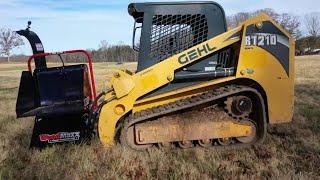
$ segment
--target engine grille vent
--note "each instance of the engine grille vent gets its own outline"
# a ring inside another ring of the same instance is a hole
[[[223,52],[219,53],[217,62],[218,66],[218,67],[227,68],[229,64],[227,63],[230,63],[230,54],[227,50],[227,52]]]
[[[207,21],[205,15],[199,14],[193,15],[189,14],[187,15],[157,15],[153,16],[153,21],[151,31],[151,42],[149,58],[152,59],[156,59],[159,61],[163,60],[181,52],[203,42],[207,40],[208,28]]]

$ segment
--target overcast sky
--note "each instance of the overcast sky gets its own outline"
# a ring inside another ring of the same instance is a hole
[[[120,41],[126,44],[131,44],[133,21],[132,17],[127,14],[127,5],[131,2],[145,2],[141,0],[130,1],[128,0],[38,0],[0,0],[0,28],[9,28],[13,30],[17,30],[26,28],[27,21],[32,20],[32,30],[36,32],[40,37],[47,52],[68,50],[69,49],[96,49],[101,40],[105,40],[111,44],[118,44]],[[224,8],[226,15],[230,15],[244,11],[252,11],[263,8],[272,8],[278,12],[285,12],[303,17],[306,13],[314,11],[320,11],[320,0],[228,0],[215,0]],[[25,40],[26,45],[15,51],[15,53],[20,53],[31,54],[31,49]],[[150,0],[146,2],[152,2],[155,0]]]

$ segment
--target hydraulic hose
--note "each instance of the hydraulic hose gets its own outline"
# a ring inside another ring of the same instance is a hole
[[[104,101],[97,107],[97,108],[95,112],[94,111],[97,103],[101,97],[114,90],[112,89],[114,88],[109,88],[105,90],[98,94],[99,95],[95,98],[90,107],[89,114],[89,120],[91,123],[91,124],[95,121],[94,119],[96,118],[93,118],[94,113],[97,112],[97,111],[99,107],[101,108],[101,106],[100,105],[104,102],[106,101]],[[107,101],[109,100],[105,100]]]
[[[90,112],[94,112],[93,111],[95,107],[95,106],[100,98],[110,92],[113,91],[113,88],[110,88],[106,89],[107,90],[101,92],[94,100],[91,105],[90,110]]]
[[[101,103],[100,103],[95,112],[97,113],[95,114],[99,114],[103,106],[108,103],[116,99],[116,96],[112,96],[112,97],[106,100]]]

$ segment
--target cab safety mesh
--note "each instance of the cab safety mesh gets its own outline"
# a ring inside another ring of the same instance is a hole
[[[199,14],[189,14],[185,15],[157,15],[153,16],[153,19],[151,31],[151,42],[149,58],[152,59],[156,59],[159,61],[163,60],[181,52],[203,42],[207,40],[208,30],[207,20],[205,15]]]

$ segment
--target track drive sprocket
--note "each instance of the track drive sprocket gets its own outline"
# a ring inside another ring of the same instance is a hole
[[[224,102],[225,106],[224,108],[226,113],[231,117],[238,120],[242,120],[249,117],[249,115],[252,111],[252,103],[250,99],[248,97],[241,95],[237,96],[232,96],[227,98]]]

